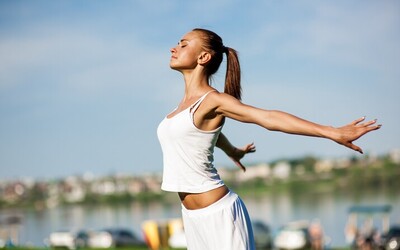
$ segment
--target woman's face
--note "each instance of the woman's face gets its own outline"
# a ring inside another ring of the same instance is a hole
[[[170,65],[171,68],[179,71],[193,69],[198,65],[197,61],[199,56],[202,51],[201,42],[202,42],[198,33],[193,31],[191,31],[183,36],[176,46],[170,49],[171,52]]]

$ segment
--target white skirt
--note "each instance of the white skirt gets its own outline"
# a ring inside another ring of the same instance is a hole
[[[188,250],[254,250],[255,246],[253,233],[250,219],[246,208],[243,202],[236,193],[230,191],[224,197],[207,207],[200,209],[192,210],[186,209],[182,204],[182,215]]]

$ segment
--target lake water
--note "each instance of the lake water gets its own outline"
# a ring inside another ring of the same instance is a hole
[[[325,235],[331,239],[330,246],[346,246],[344,230],[347,219],[349,207],[353,205],[375,205],[390,204],[392,208],[390,219],[391,224],[400,224],[400,192],[389,193],[383,190],[376,191],[355,195],[331,192],[321,193],[317,195],[308,195],[296,196],[289,194],[272,195],[270,194],[242,197],[249,211],[251,218],[264,221],[274,232],[283,224],[296,220],[308,220],[319,219],[324,229]],[[45,240],[52,231],[66,229],[70,230],[85,229],[98,229],[108,227],[126,227],[141,235],[140,227],[143,221],[150,219],[160,220],[180,217],[180,205],[178,200],[174,195],[172,201],[165,204],[158,202],[152,202],[147,204],[137,203],[109,206],[111,205],[83,206],[78,205],[52,208],[41,210],[12,208],[0,210],[2,217],[16,215],[22,217],[22,224],[19,228],[19,244],[25,244],[29,243],[38,246],[43,246]],[[380,227],[380,220],[376,219],[376,226]]]

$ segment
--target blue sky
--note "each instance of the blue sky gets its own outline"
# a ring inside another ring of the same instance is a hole
[[[188,31],[196,27],[211,29],[221,35],[225,44],[239,51],[243,73],[243,102],[267,109],[282,110],[321,124],[340,126],[364,115],[371,119],[378,118],[383,128],[356,141],[368,154],[381,154],[400,147],[400,1],[224,1],[205,0],[197,1],[49,1],[0,0],[0,178],[4,179],[30,176],[40,178],[54,178],[90,172],[99,175],[119,172],[137,174],[162,171],[162,157],[155,130],[166,113],[173,109],[183,95],[183,82],[180,74],[169,69],[169,50]],[[240,145],[254,141],[257,147],[257,152],[245,158],[244,163],[275,160],[280,158],[310,155],[321,157],[345,157],[355,155],[352,151],[327,140],[288,135],[264,130],[254,125],[228,121],[223,130],[235,145]],[[216,149],[216,166],[232,165],[228,158]],[[224,67],[220,69],[212,84],[217,88],[223,90]]]

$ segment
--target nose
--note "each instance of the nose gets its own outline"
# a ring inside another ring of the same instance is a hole
[[[170,50],[171,54],[172,53],[176,52],[176,48],[174,47],[173,46]]]

